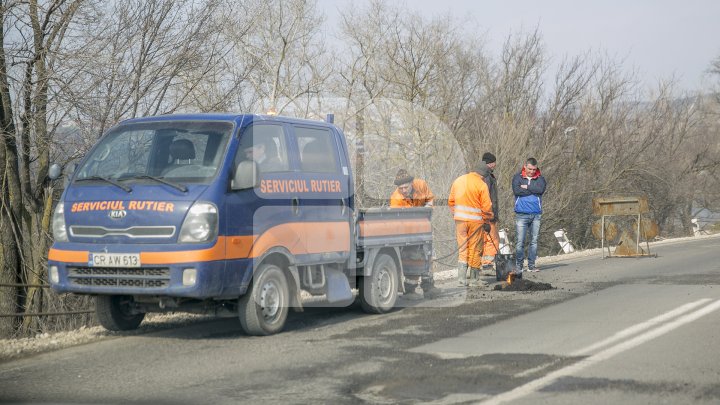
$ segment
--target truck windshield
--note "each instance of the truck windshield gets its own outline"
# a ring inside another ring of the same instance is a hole
[[[164,121],[149,123],[133,123],[118,126],[105,135],[91,151],[77,172],[76,180],[91,180],[99,178],[122,181],[143,181],[163,179],[165,184],[170,184],[176,187],[184,187],[176,183],[209,183],[217,173],[233,130],[233,124],[226,122],[198,121]]]

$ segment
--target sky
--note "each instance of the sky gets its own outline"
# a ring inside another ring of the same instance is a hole
[[[675,78],[679,92],[708,89],[712,83],[717,83],[719,79],[708,77],[707,72],[711,62],[720,56],[720,0],[526,0],[407,0],[404,7],[420,11],[427,17],[450,14],[460,22],[465,22],[475,31],[485,35],[485,49],[492,55],[498,55],[504,41],[511,33],[528,32],[538,28],[552,63],[559,63],[563,58],[590,52],[594,55],[604,55],[621,63],[626,72],[635,72],[644,87],[651,88],[660,80]],[[332,31],[338,20],[338,9],[362,6],[367,0],[318,0],[318,8],[327,15],[326,29]]]

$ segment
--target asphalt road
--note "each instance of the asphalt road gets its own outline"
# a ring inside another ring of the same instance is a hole
[[[550,263],[539,273],[526,275],[527,279],[552,283],[553,291],[509,292],[475,288],[466,291],[449,282],[440,285],[445,293],[437,300],[411,303],[387,315],[366,315],[358,308],[312,308],[301,314],[291,314],[286,332],[270,337],[246,337],[235,318],[200,320],[187,326],[118,337],[0,364],[0,402],[102,403],[352,403],[443,403],[662,404],[720,404],[720,237],[653,245],[657,258],[605,259],[596,256]]]

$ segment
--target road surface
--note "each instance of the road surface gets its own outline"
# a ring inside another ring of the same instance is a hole
[[[385,315],[366,315],[358,308],[312,308],[301,314],[291,314],[286,332],[268,337],[245,336],[235,318],[201,319],[188,325],[136,335],[120,335],[96,342],[0,364],[0,402],[105,403],[170,403],[174,404],[263,402],[268,403],[399,403],[630,404],[720,404],[720,237],[714,237],[653,245],[657,258],[603,259],[599,256],[562,260],[545,266],[540,273],[526,275],[527,279],[552,283],[553,291],[509,292],[480,289],[462,290],[452,282],[442,283],[443,297],[431,302],[408,302],[406,307]]]

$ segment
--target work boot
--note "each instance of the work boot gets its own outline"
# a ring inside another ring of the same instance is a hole
[[[406,286],[404,295],[402,296],[407,300],[414,301],[418,301],[422,299],[422,295],[418,294],[415,290],[418,286],[413,284],[411,288]]]
[[[411,283],[404,283],[404,291],[403,297],[408,300],[420,300],[423,298],[420,294],[416,292],[417,284]]]
[[[495,276],[495,272],[493,264],[483,264],[482,267],[482,275],[485,276]]]
[[[457,276],[458,284],[461,286],[466,286],[467,284],[468,271],[468,267],[467,263],[458,263]]]
[[[407,300],[412,301],[418,301],[423,299],[422,295],[414,291],[410,292],[405,292],[402,297]]]
[[[488,283],[480,278],[481,274],[481,270],[478,268],[471,268],[471,274],[472,272],[471,279],[472,279],[469,285],[478,287],[479,286],[486,286],[489,284]]]
[[[440,289],[434,286],[429,286],[431,287],[425,288],[423,290],[423,295],[425,299],[434,299],[438,297],[441,293]]]
[[[434,281],[431,279],[423,279],[421,283],[421,287],[423,291],[424,298],[429,299],[433,299],[437,297],[441,294],[441,290],[434,286]]]

